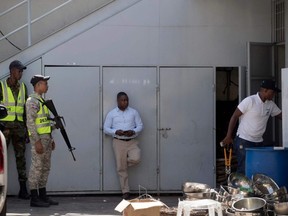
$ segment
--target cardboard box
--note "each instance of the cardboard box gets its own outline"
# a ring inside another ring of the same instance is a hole
[[[116,206],[115,210],[119,212],[123,212],[123,216],[160,216],[160,208],[165,204],[157,200],[149,198],[144,198],[146,199],[140,199],[124,200],[124,199]]]

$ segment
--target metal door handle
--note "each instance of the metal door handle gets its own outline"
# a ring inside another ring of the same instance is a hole
[[[166,132],[172,129],[170,128],[161,128],[157,130],[161,131],[165,131],[162,133],[162,137],[166,139],[168,138],[168,133]]]
[[[167,130],[171,130],[171,128],[161,128],[156,130],[160,131]]]

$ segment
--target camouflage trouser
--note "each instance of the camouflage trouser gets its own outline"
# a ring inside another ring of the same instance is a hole
[[[35,141],[31,140],[31,165],[29,175],[29,186],[30,190],[47,187],[46,186],[47,182],[49,173],[50,171],[51,163],[52,143],[52,139],[47,137],[43,138],[40,138],[44,149],[44,153],[42,154],[38,154],[35,149]]]
[[[25,156],[26,144],[26,130],[23,128],[8,128],[4,130],[3,133],[6,139],[7,145],[8,147],[11,140],[13,146],[16,159],[16,165],[18,173],[18,177],[19,181],[25,181],[27,180],[26,171],[26,160]]]

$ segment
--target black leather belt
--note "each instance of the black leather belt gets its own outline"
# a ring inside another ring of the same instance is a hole
[[[133,140],[131,139],[122,139],[115,137],[113,138],[115,139],[128,142],[129,141]]]

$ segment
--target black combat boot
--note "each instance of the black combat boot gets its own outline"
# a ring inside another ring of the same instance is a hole
[[[28,193],[26,185],[26,181],[19,181],[20,188],[18,196],[18,198],[23,199],[30,199],[30,195]]]
[[[31,192],[31,196],[30,205],[32,207],[48,207],[51,205],[47,202],[45,202],[38,197],[38,192],[36,189],[29,191]]]
[[[39,198],[45,202],[49,203],[51,205],[58,205],[59,203],[53,200],[48,197],[46,192],[46,188],[39,188]]]

